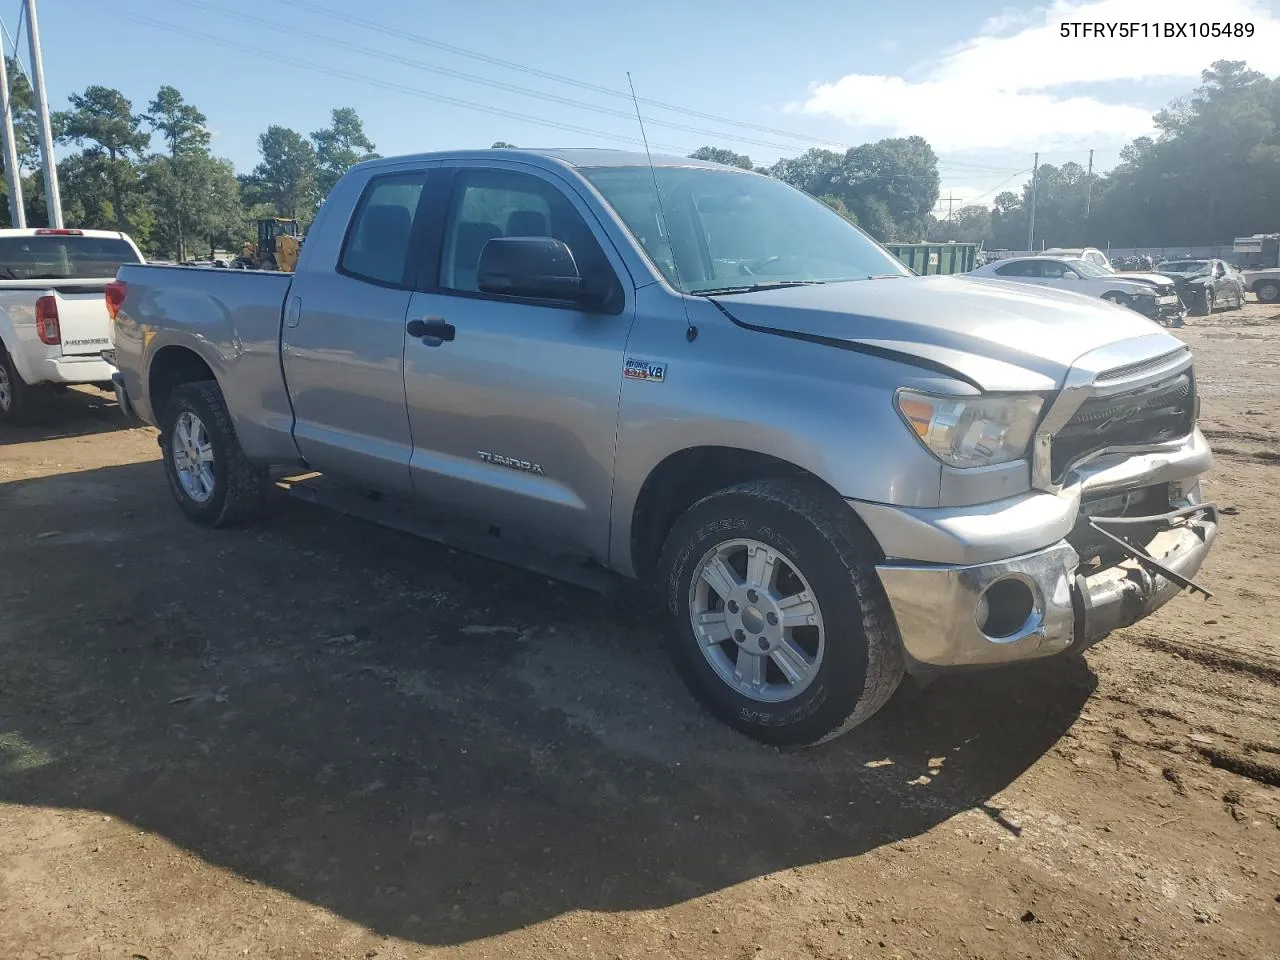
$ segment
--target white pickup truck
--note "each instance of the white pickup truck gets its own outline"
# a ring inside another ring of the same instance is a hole
[[[110,391],[114,366],[107,360],[112,346],[110,324],[104,293],[122,263],[144,263],[144,258],[130,237],[115,231],[39,228],[0,230],[0,423],[18,422],[29,416],[38,406],[43,394],[54,385],[93,384]]]

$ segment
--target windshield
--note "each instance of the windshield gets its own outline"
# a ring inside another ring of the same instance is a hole
[[[827,205],[794,188],[768,177],[705,168],[637,167],[584,168],[580,171],[600,192],[672,286],[686,293],[730,292],[788,283],[824,283],[866,279],[878,276],[910,276],[906,267]],[[655,199],[654,178],[663,197],[661,214]]]
[[[0,280],[26,280],[107,279],[114,278],[121,263],[141,263],[138,255],[126,241],[118,238],[91,237],[75,235],[29,235],[0,237]]]
[[[1208,273],[1210,266],[1209,261],[1172,261],[1160,263],[1156,270],[1160,272],[1180,273],[1194,275]]]

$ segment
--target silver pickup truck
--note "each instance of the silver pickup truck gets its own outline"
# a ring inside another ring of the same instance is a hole
[[[824,204],[767,176],[692,160],[590,150],[537,152],[499,149],[374,160],[353,168],[329,195],[309,232],[295,274],[124,265],[110,291],[121,405],[158,429],[172,495],[192,521],[217,526],[249,518],[262,504],[272,464],[317,472],[398,502],[414,502],[652,585],[676,665],[692,690],[717,717],[774,745],[818,743],[863,722],[887,701],[906,671],[924,673],[1076,653],[1189,588],[1218,531],[1217,511],[1199,492],[1212,455],[1200,431],[1192,358],[1182,342],[1131,310],[1077,294],[962,277],[918,277]]]

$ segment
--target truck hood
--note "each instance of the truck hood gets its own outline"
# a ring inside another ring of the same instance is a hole
[[[1138,313],[1083,294],[1018,283],[961,276],[885,278],[784,288],[710,298],[736,323],[758,331],[819,341],[834,346],[912,359],[927,367],[942,368],[986,391],[1046,391],[1061,388],[1074,361],[1092,350],[1139,337],[1147,341],[1152,358],[1178,348],[1181,342]]]
[[[1174,281],[1173,277],[1169,275],[1149,272],[1119,272],[1113,275],[1117,280],[1130,281],[1159,286],[1172,285]]]

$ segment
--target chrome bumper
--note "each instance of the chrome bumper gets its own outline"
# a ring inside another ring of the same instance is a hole
[[[1065,539],[1046,548],[1014,558],[971,565],[914,565],[887,563],[877,567],[895,617],[909,663],[917,669],[988,665],[1039,658],[1086,647],[1113,631],[1144,618],[1172,599],[1183,588],[1137,560],[1129,560],[1087,577],[1076,572],[1081,558]],[[1184,579],[1197,574],[1218,532],[1217,510],[1207,503],[1198,512],[1170,523],[1142,546],[1149,557]],[[980,630],[976,610],[990,585],[1010,578],[1029,587],[1035,604],[1022,626],[997,639]]]

